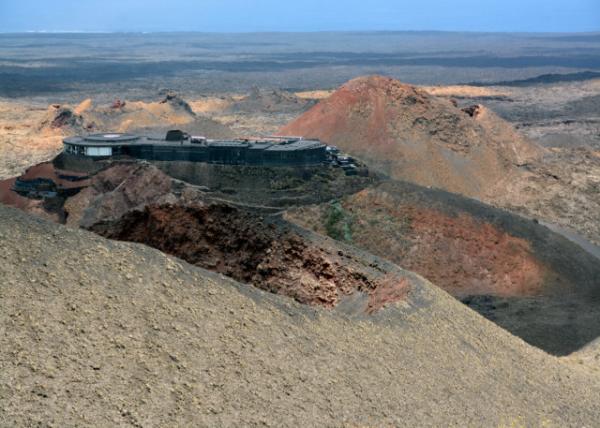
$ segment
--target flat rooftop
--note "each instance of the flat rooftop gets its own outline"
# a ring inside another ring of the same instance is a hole
[[[285,139],[275,138],[271,140],[203,140],[200,142],[196,142],[191,138],[187,138],[177,141],[168,141],[163,138],[159,138],[120,133],[106,133],[104,134],[95,134],[87,136],[78,136],[65,138],[63,143],[72,145],[90,147],[132,146],[139,145],[151,145],[173,147],[180,147],[184,146],[191,147],[235,148],[235,147],[258,150],[281,151],[289,151],[313,149],[326,146],[318,140],[290,139]]]

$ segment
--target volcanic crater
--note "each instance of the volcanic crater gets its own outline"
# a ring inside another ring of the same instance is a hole
[[[287,295],[302,303],[331,308],[336,306],[343,297],[359,292],[369,296],[366,312],[370,313],[379,309],[388,303],[404,299],[410,288],[408,279],[384,271],[370,268],[371,274],[365,274],[364,269],[353,267],[352,256],[341,251],[336,252],[316,244],[302,235],[302,231],[296,230],[278,222],[266,221],[261,217],[241,211],[231,206],[211,204],[207,206],[198,205],[186,206],[176,205],[146,206],[143,210],[129,212],[115,222],[96,223],[89,229],[107,238],[142,243],[178,257],[190,263],[228,276],[240,281],[277,294]]]

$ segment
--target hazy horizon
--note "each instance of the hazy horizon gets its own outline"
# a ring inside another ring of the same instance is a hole
[[[42,0],[23,0],[19,2],[3,2],[0,6],[0,27],[3,33],[44,32],[53,33],[178,32],[231,33],[266,32],[340,32],[411,31],[532,33],[572,33],[600,31],[600,3],[594,0],[573,0],[569,2],[554,0],[534,0],[526,2],[519,0],[457,0],[451,3],[432,0],[410,1],[373,0],[367,4],[358,0],[323,2],[319,0],[306,0],[301,3],[284,3],[273,0],[259,0],[252,2],[241,0],[207,0],[196,2],[181,0],[112,0],[77,2],[66,0],[56,0],[50,3]]]
[[[492,31],[470,30],[387,30],[329,30],[279,31],[275,30],[269,31],[255,31],[251,30],[245,31],[219,31],[171,30],[62,30],[41,30],[7,31],[0,31],[0,34],[76,34],[181,34],[233,35],[254,34],[302,34],[321,33],[325,34],[362,33],[368,34],[387,33],[401,34],[420,33],[424,34],[433,33],[494,34],[532,34],[549,35],[556,34],[575,35],[579,34],[600,35],[600,30],[584,31]]]

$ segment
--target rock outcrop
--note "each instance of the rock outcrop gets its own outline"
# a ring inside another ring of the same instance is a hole
[[[46,116],[39,125],[39,131],[47,131],[58,130],[66,134],[70,134],[84,131],[92,128],[89,123],[86,123],[84,117],[75,110],[67,106],[63,106],[55,104],[48,107]]]

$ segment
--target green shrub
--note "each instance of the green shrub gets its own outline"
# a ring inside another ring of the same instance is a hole
[[[335,201],[330,204],[325,213],[324,218],[324,224],[327,235],[334,239],[347,242],[352,242],[352,225],[354,220],[352,215],[346,212],[339,201]]]

